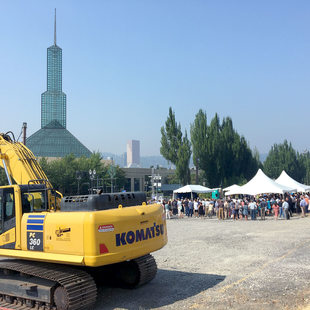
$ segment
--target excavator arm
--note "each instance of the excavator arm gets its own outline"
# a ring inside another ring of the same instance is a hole
[[[44,184],[49,192],[49,197],[50,207],[55,208],[59,208],[62,195],[53,191],[53,187],[46,175],[37,161],[33,153],[22,143],[13,141],[13,139],[7,134],[0,133],[0,167],[4,168],[9,184],[27,185],[28,184]],[[54,193],[54,197],[51,197],[51,191],[55,192]],[[54,206],[55,200],[57,206]]]
[[[0,166],[3,167],[8,175],[7,175],[9,183],[13,183],[13,178],[16,184],[28,184],[28,182],[33,182],[34,184],[38,184],[43,183],[39,180],[45,180],[48,188],[52,188],[52,186],[48,180],[44,172],[38,163],[35,157],[31,151],[23,144],[19,142],[13,142],[10,136],[7,134],[0,133]]]

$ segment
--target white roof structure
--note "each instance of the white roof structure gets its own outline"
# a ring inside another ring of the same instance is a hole
[[[297,192],[306,192],[310,191],[310,185],[301,184],[292,178],[283,170],[281,174],[276,180],[276,182],[282,185],[295,188],[297,189]]]
[[[234,192],[239,190],[241,186],[234,184],[230,186],[225,188],[225,189],[222,190],[225,191],[225,196],[231,195],[231,192]]]
[[[191,192],[198,193],[208,193],[213,191],[212,189],[199,185],[187,185],[185,186],[173,191],[173,193],[193,193]]]
[[[236,184],[234,184],[230,186],[223,189],[223,191],[228,191],[235,190],[240,188],[240,186]]]
[[[260,168],[257,173],[249,182],[242,186],[238,189],[229,192],[229,195],[239,194],[252,195],[254,196],[259,194],[274,193],[283,194],[286,192],[296,192],[296,187],[290,187],[279,184],[264,174],[262,170]]]

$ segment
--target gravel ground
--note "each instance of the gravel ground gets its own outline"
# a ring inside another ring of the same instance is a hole
[[[98,293],[98,300],[94,309],[126,309],[130,310],[157,309],[254,309],[275,309],[302,310],[309,309],[310,299],[310,240],[309,236],[310,226],[310,217],[302,218],[295,216],[288,221],[282,220],[275,221],[269,218],[265,221],[219,221],[215,219],[172,219],[167,221],[168,234],[169,240],[167,246],[157,252],[153,253],[158,265],[158,274],[152,282],[140,288],[133,290],[105,287],[100,287]]]

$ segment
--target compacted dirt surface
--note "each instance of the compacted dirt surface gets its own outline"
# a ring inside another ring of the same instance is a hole
[[[192,218],[188,219],[175,219],[167,220],[167,226],[169,240],[167,246],[153,254],[158,264],[158,272],[156,278],[145,286],[132,290],[103,286],[99,287],[98,294],[98,299],[94,309],[126,309],[131,310],[160,309],[267,309],[310,310],[310,217],[304,218],[295,216],[289,220],[274,220],[268,217],[266,221],[240,221]]]

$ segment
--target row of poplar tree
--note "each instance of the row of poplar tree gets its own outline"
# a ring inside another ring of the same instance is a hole
[[[189,138],[186,130],[182,134],[181,124],[176,121],[174,112],[170,106],[168,116],[164,126],[161,127],[161,146],[160,151],[163,157],[175,165],[177,179],[184,185],[190,183],[190,171],[189,167],[191,156],[196,169],[196,184],[204,182],[208,187],[224,187],[233,184],[243,184],[253,177],[259,168],[263,169],[266,174],[272,178],[277,178],[283,170],[298,181],[306,183],[310,181],[310,155],[308,151],[300,154],[294,150],[291,144],[286,141],[282,144],[275,144],[269,152],[264,164],[261,163],[259,153],[256,149],[252,150],[244,137],[238,134],[233,127],[233,123],[231,117],[226,117],[221,121],[216,113],[214,117],[208,125],[206,112],[199,110],[195,117],[194,121],[190,126],[190,136]],[[203,172],[198,174],[198,171]]]

